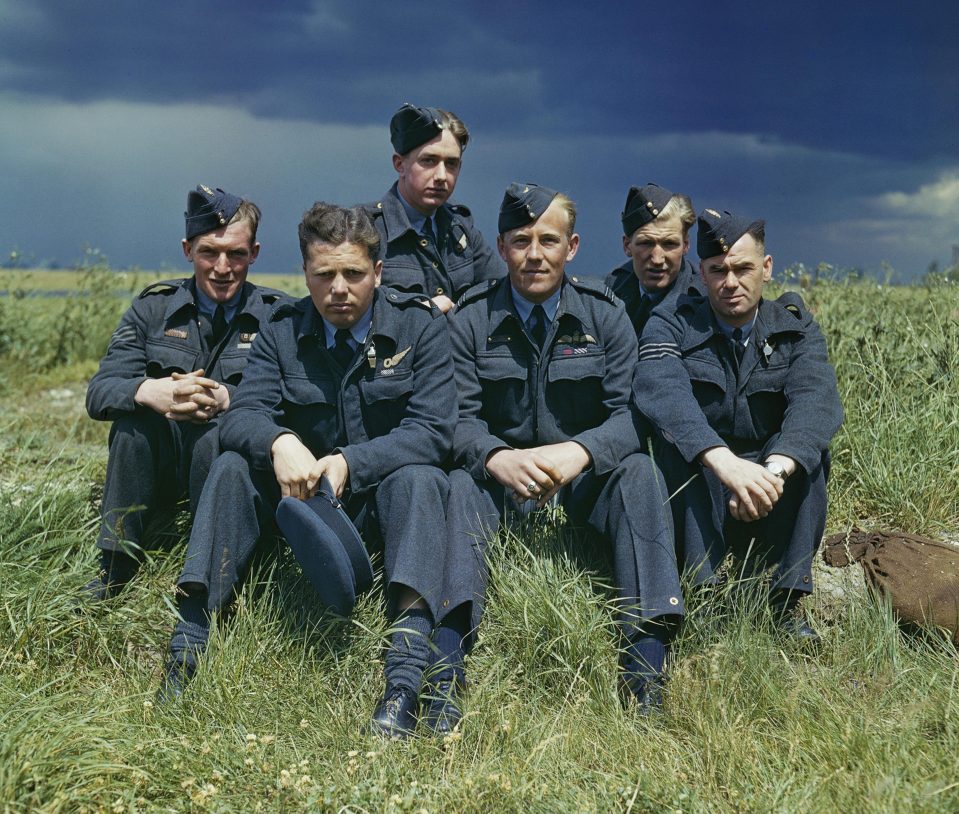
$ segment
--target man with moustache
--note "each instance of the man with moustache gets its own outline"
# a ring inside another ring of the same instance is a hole
[[[776,621],[786,632],[808,642],[817,640],[816,633],[796,611],[798,601],[812,591],[811,563],[825,527],[829,443],[844,419],[835,376],[821,331],[797,294],[789,292],[770,302],[762,294],[772,275],[773,259],[765,250],[765,222],[705,209],[699,218],[697,247],[707,298],[684,298],[675,310],[656,310],[643,333],[634,382],[634,401],[660,432],[656,455],[672,492],[678,489],[674,514],[678,547],[684,568],[695,584],[713,584],[718,566],[730,550],[755,571],[772,569],[769,603]]]
[[[636,359],[636,337],[623,306],[604,285],[566,274],[566,265],[578,252],[575,205],[567,196],[541,186],[514,183],[506,190],[499,216],[498,249],[508,268],[508,278],[475,286],[460,300],[450,322],[460,411],[454,439],[455,462],[463,468],[450,472],[450,549],[447,560],[448,592],[465,629],[462,641],[467,647],[481,615],[486,585],[485,547],[512,503],[523,513],[541,508],[556,497],[573,523],[588,524],[612,546],[620,625],[624,641],[622,688],[644,713],[660,704],[659,691],[648,662],[659,663],[666,620],[683,611],[664,482],[649,458],[640,452],[640,441],[629,405],[630,376]],[[447,656],[455,686],[464,684],[463,649]],[[458,718],[459,708],[451,702],[444,713]]]
[[[505,270],[474,224],[470,210],[461,204],[450,203],[462,165],[462,157],[470,138],[467,128],[455,114],[438,108],[417,107],[408,103],[397,109],[390,123],[391,142],[394,148],[393,165],[398,177],[391,189],[377,202],[365,206],[380,235],[384,284],[402,291],[419,293],[429,297],[442,312],[448,312],[461,294],[476,282],[502,277]]]
[[[698,273],[686,257],[689,247],[689,231],[697,219],[690,199],[685,195],[672,192],[651,182],[640,188],[633,186],[629,190],[621,219],[624,233],[623,248],[629,260],[606,276],[606,283],[624,303],[637,336],[641,335],[652,309],[663,303],[674,308],[681,294],[704,294]]]
[[[214,419],[228,410],[243,373],[252,339],[282,293],[246,282],[250,266],[256,261],[261,245],[255,240],[261,212],[254,203],[221,190],[200,185],[188,195],[182,251],[195,270],[191,278],[154,283],[143,290],[125,313],[87,390],[86,405],[90,418],[112,421],[107,470],[101,507],[101,524],[97,544],[101,552],[98,574],[84,589],[90,602],[112,597],[132,579],[141,561],[144,528],[161,509],[171,507],[186,493],[194,511],[204,482],[218,448]]]
[[[212,469],[199,506],[187,550],[186,565],[178,581],[180,618],[174,631],[160,701],[178,698],[194,673],[207,644],[211,614],[232,601],[260,537],[274,531],[274,511],[283,496],[306,500],[316,494],[322,478],[359,527],[382,536],[388,614],[394,627],[385,661],[386,690],[373,715],[372,731],[391,737],[407,737],[416,725],[419,692],[430,657],[430,634],[442,613],[448,479],[441,467],[451,447],[456,401],[446,320],[423,297],[380,287],[379,237],[363,209],[316,203],[305,215],[298,229],[308,297],[279,304],[265,324],[251,352],[247,378],[237,392],[221,433],[224,451]]]

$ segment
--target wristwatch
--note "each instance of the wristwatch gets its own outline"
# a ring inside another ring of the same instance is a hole
[[[775,476],[785,480],[786,478],[786,474],[785,469],[782,464],[776,461],[767,461],[764,465],[765,469]]]

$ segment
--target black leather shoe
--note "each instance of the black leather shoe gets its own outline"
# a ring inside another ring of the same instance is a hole
[[[635,674],[630,675],[621,672],[619,684],[620,698],[625,708],[643,717],[647,717],[661,712],[664,701],[663,697],[664,681],[662,676],[651,678],[644,678]]]
[[[424,725],[435,734],[442,737],[452,733],[459,723],[463,716],[459,703],[459,699],[463,689],[460,683],[454,680],[446,680],[430,684],[425,688],[421,696],[426,708],[421,718]]]
[[[384,697],[374,710],[370,725],[370,730],[372,734],[390,738],[404,739],[410,737],[415,730],[417,719],[417,693],[405,687],[387,688]]]
[[[180,700],[188,684],[196,674],[197,664],[193,658],[176,658],[172,657],[167,661],[164,671],[164,675],[156,695],[156,705],[165,705],[174,703]]]

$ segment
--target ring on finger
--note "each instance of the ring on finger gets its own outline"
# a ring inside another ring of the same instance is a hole
[[[539,490],[539,485],[535,482],[530,482],[527,486],[527,491],[531,494],[536,494]]]

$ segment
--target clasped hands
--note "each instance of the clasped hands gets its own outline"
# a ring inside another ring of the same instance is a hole
[[[174,372],[171,376],[157,379],[145,379],[137,390],[134,401],[139,405],[145,406],[171,420],[204,423],[228,409],[230,402],[229,390],[216,381],[204,376],[205,372],[202,368],[189,373]]]
[[[728,504],[731,515],[740,522],[751,522],[765,517],[771,512],[783,493],[785,480],[773,474],[762,465],[736,456],[728,447],[713,447],[700,454],[700,461],[712,470],[732,494]],[[795,459],[782,455],[769,455],[765,461],[781,463],[787,477],[794,472],[797,465]]]
[[[512,491],[513,499],[518,503],[536,499],[537,508],[543,508],[562,486],[571,481],[590,465],[592,459],[585,448],[574,440],[527,449],[498,448],[492,451],[486,459],[486,471],[503,486]]]

